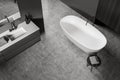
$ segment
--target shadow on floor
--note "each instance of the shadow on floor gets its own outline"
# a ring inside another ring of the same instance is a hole
[[[113,56],[105,49],[104,49],[100,51],[99,54],[100,57],[102,61],[102,64],[98,70],[101,74],[104,80],[119,80],[120,78],[119,74],[120,76],[120,61],[119,63],[118,59],[115,59],[117,58]],[[97,75],[96,74],[96,76],[97,76]]]

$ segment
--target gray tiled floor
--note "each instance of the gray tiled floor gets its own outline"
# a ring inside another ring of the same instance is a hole
[[[114,52],[114,48],[108,47],[116,44],[110,43],[117,40],[118,45],[119,43],[119,38],[112,34],[111,31],[106,30],[100,27],[96,27],[104,33],[107,38],[109,42],[106,47],[106,48],[102,50],[99,52],[99,56],[101,57],[103,63],[102,64],[98,69],[94,69],[93,72],[90,72],[89,67],[86,67],[86,60],[87,54],[85,53],[68,40],[64,34],[59,24],[60,19],[65,16],[71,14],[73,14],[77,16],[81,16],[79,14],[72,10],[68,7],[62,3],[58,0],[42,0],[43,5],[43,9],[45,22],[45,29],[46,33],[41,36],[42,40],[23,52],[12,59],[6,63],[0,66],[0,80],[119,80],[120,78],[120,65],[116,58],[115,58],[108,53],[108,51],[110,52]],[[112,39],[111,37],[112,35]]]

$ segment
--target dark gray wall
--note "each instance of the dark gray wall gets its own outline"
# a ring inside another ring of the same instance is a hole
[[[99,0],[60,0],[63,2],[68,5],[76,8],[90,15],[91,16],[95,16],[96,14],[98,4]]]
[[[98,20],[108,26],[105,27],[109,28],[114,31],[120,34],[120,0],[100,0],[99,3],[98,9],[97,10],[96,19],[98,19]]]
[[[19,9],[22,16],[25,16],[23,15],[28,13],[33,14],[31,15],[35,18],[42,18],[43,17],[42,13],[42,9],[41,0],[17,0]]]
[[[43,33],[45,32],[44,27],[44,20],[43,16],[42,5],[41,0],[17,0],[19,10],[20,10],[21,15],[21,19],[23,19],[24,21],[26,13],[28,16],[28,14],[32,15],[33,19],[31,20],[40,28],[40,32]]]

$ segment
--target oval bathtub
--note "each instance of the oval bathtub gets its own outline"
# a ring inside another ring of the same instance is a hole
[[[86,21],[76,16],[70,15],[65,17],[60,20],[60,24],[65,34],[68,38],[69,39],[76,45],[85,52],[87,53],[91,53],[96,52],[100,50],[106,45],[107,41],[104,35],[92,25],[89,23],[86,24]]]

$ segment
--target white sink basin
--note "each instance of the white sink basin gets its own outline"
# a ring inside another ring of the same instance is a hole
[[[15,38],[15,39],[21,36],[27,32],[23,27],[21,27],[8,33],[6,34],[9,35],[13,35],[11,36]]]
[[[69,39],[77,46],[85,52],[88,53],[96,52],[100,50],[106,45],[107,41],[104,35],[92,25],[88,23],[87,24],[86,26],[86,21],[85,21],[82,19],[78,17],[72,15],[68,15],[70,16],[67,16],[63,18],[60,20],[60,24],[65,34],[68,38]]]
[[[5,42],[9,42],[8,43],[16,39],[21,36],[27,32],[23,27],[19,27],[21,28],[17,28],[17,29],[10,32],[9,30],[6,31],[0,34],[0,40],[1,44],[0,47],[1,47],[6,44],[8,44]],[[9,35],[10,36],[8,41],[7,41],[3,38],[6,37]]]

